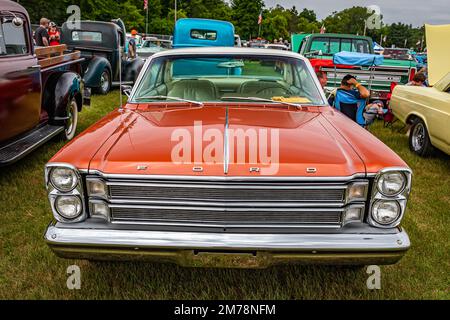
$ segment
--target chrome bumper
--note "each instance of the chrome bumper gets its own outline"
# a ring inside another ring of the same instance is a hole
[[[152,231],[72,228],[62,228],[51,224],[46,231],[45,238],[46,242],[57,255],[64,258],[103,260],[151,260],[161,262],[174,262],[183,266],[261,268],[276,264],[294,263],[307,264],[392,264],[398,262],[410,246],[410,241],[405,231],[389,234],[249,234],[227,233],[174,232]]]

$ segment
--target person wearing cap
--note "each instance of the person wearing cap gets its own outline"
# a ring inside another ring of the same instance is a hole
[[[50,22],[49,26],[49,30],[48,32],[49,36],[50,46],[55,46],[60,45],[60,33],[57,28],[56,24],[54,22]]]
[[[370,92],[363,86],[358,82],[355,76],[348,74],[343,78],[341,82],[341,86],[337,89],[334,95],[330,98],[329,103],[335,108],[351,119],[356,122],[363,127],[367,124],[364,118],[364,114],[366,105],[366,101],[370,96]]]
[[[46,18],[41,18],[40,22],[40,26],[36,29],[35,34],[35,38],[34,38],[36,46],[45,47],[49,46],[49,32],[48,34],[49,20]]]
[[[135,59],[137,56],[137,50],[136,37],[138,33],[137,30],[133,29],[132,31],[131,29],[131,37],[128,42],[128,49],[127,47],[128,57],[130,59]]]

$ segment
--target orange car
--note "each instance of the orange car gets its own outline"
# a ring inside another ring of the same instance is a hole
[[[368,132],[328,105],[310,63],[300,55],[290,52],[232,47],[183,49],[157,53],[147,61],[134,88],[129,92],[129,103],[100,120],[57,153],[46,166],[46,182],[54,220],[46,230],[45,240],[57,255],[65,258],[98,259],[144,259],[172,262],[185,266],[262,267],[280,263],[375,264],[396,263],[411,246],[408,236],[400,224],[404,216],[411,185],[411,170],[395,153]]]

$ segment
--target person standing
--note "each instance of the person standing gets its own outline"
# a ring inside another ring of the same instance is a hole
[[[138,33],[137,31],[133,29],[131,32],[131,37],[128,42],[128,49],[127,47],[128,57],[130,59],[135,59],[137,56],[137,50],[136,37]]]
[[[50,46],[55,46],[60,45],[60,33],[57,28],[55,23],[50,21],[48,35],[49,33]]]
[[[49,38],[48,28],[49,26],[49,20],[46,18],[41,18],[40,22],[40,26],[36,29],[35,34],[35,40],[36,46],[46,47],[50,45]]]

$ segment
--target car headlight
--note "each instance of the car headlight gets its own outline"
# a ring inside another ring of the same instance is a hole
[[[405,174],[401,172],[397,171],[393,171],[391,172],[387,172],[381,175],[378,179],[377,183],[377,187],[378,191],[384,195],[389,197],[397,195],[401,193],[405,189],[407,181]]]
[[[88,180],[87,181],[87,187],[88,195],[92,197],[99,197],[106,198],[108,194],[108,187],[104,181],[99,179],[90,179]]]
[[[75,171],[69,168],[57,167],[51,170],[50,175],[50,181],[53,186],[58,190],[62,192],[69,192],[73,190],[77,186],[78,182],[78,177]]]
[[[394,223],[400,217],[401,213],[401,208],[398,202],[394,200],[380,200],[375,202],[372,208],[372,217],[375,222],[381,225],[390,225]]]
[[[55,203],[55,209],[57,210],[58,214],[62,216],[64,218],[70,220],[72,220],[80,216],[82,212],[82,203],[81,199],[77,196],[60,196],[56,198]]]

